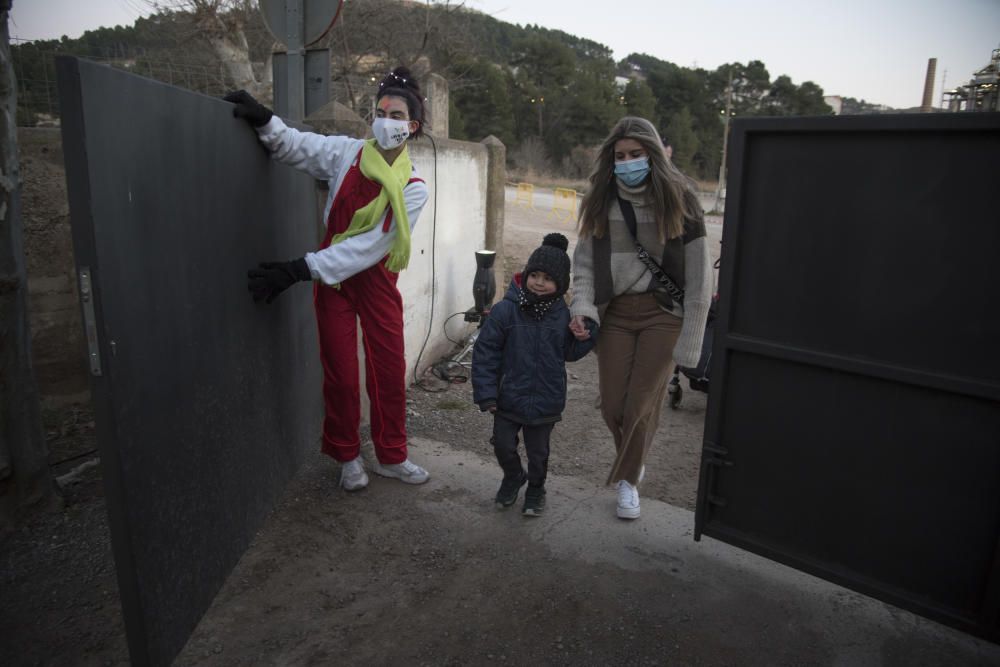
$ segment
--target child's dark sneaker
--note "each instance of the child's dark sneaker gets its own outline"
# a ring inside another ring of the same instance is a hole
[[[537,517],[542,515],[545,505],[545,498],[546,492],[544,486],[534,487],[530,485],[526,491],[524,504],[522,514],[527,517]]]
[[[496,495],[495,502],[498,509],[505,509],[515,504],[517,500],[520,489],[527,481],[527,476],[522,472],[521,476],[509,478],[505,476]]]

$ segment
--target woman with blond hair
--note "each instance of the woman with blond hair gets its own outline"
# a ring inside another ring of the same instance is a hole
[[[571,329],[582,334],[587,318],[601,325],[601,337],[597,347],[601,413],[614,438],[617,454],[606,483],[617,485],[617,516],[625,520],[640,517],[638,486],[643,477],[644,463],[657,427],[673,361],[683,367],[694,367],[699,359],[712,290],[712,274],[702,209],[694,192],[693,183],[666,158],[660,137],[649,120],[626,116],[617,123],[601,147],[579,213],[579,240],[573,257],[574,273]]]

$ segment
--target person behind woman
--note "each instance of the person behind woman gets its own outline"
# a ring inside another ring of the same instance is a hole
[[[597,347],[601,414],[612,434],[617,453],[606,483],[617,485],[617,516],[624,519],[639,518],[640,508],[637,486],[644,475],[644,463],[657,428],[673,361],[688,368],[698,363],[712,290],[712,276],[703,215],[692,184],[665,156],[661,140],[653,125],[643,118],[625,117],[618,122],[600,149],[579,214],[579,239],[575,251],[571,329],[582,333],[587,319],[600,323],[601,335]],[[637,254],[636,239],[683,293],[673,297]],[[630,230],[626,215],[635,214],[635,236]]]
[[[243,90],[228,94],[225,100],[235,103],[234,116],[245,118],[256,129],[260,140],[271,152],[273,158],[329,183],[329,194],[324,212],[326,231],[320,249],[290,262],[264,262],[247,275],[254,300],[271,303],[282,291],[298,281],[317,281],[313,294],[318,324],[325,410],[322,451],[342,464],[341,485],[350,492],[366,487],[369,481],[360,456],[360,401],[357,326],[359,318],[365,347],[366,385],[370,400],[371,432],[377,462],[372,469],[378,474],[416,485],[428,481],[428,472],[410,461],[407,453],[405,368],[402,303],[396,284],[399,272],[407,266],[410,253],[410,234],[427,199],[427,188],[412,166],[406,142],[421,135],[425,119],[424,99],[417,82],[406,68],[398,67],[379,82],[372,140],[302,132],[289,127]]]

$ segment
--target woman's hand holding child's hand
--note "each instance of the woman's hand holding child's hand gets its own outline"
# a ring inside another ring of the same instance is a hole
[[[588,340],[591,336],[584,322],[584,317],[581,315],[573,316],[570,322],[569,327],[576,339],[582,341]]]

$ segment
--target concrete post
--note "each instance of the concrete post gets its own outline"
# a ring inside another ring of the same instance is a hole
[[[441,76],[433,73],[427,76],[426,85],[426,94],[427,98],[426,107],[430,122],[430,130],[434,137],[440,139],[449,139],[449,126],[448,122],[449,112],[449,88],[447,80]]]
[[[503,284],[504,274],[504,244],[503,235],[504,225],[506,174],[506,147],[496,136],[490,135],[480,142],[487,148],[487,164],[486,213],[485,236],[485,249],[497,251],[497,263],[494,268],[497,282],[497,295],[502,297],[507,285]]]

